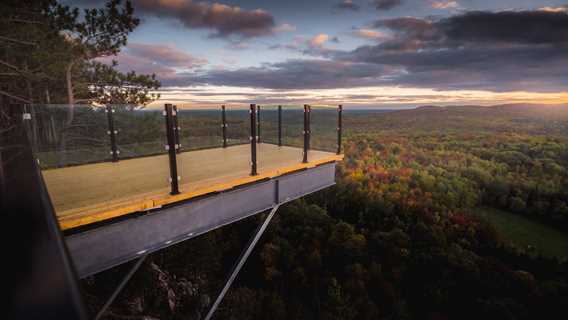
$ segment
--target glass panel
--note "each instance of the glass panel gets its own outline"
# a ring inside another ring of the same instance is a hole
[[[233,145],[250,144],[249,136],[250,137],[250,111],[249,107],[226,107],[227,135],[228,145]]]
[[[278,119],[279,117],[278,106],[261,106],[260,113],[260,142],[257,146],[257,154],[258,172],[261,174],[268,174],[277,170],[299,164],[302,160],[303,150],[303,106],[282,106],[281,123],[282,146],[278,146]]]
[[[289,146],[298,148],[303,149],[303,137],[304,115],[304,107],[299,105],[290,106],[283,106],[282,123],[282,136],[284,146]]]
[[[181,150],[185,151],[212,148],[217,148],[222,147],[222,127],[221,108],[217,109],[178,109],[177,115],[180,128],[180,136]]]
[[[181,151],[177,156],[178,172],[180,176],[180,192],[192,192],[219,185],[241,178],[248,177],[250,173],[249,113],[248,109],[240,108],[241,109],[226,108],[226,114],[228,147],[223,149],[222,120],[222,109],[197,110],[178,110],[179,121],[181,128],[181,141],[182,147]]]
[[[165,119],[162,108],[142,108],[130,105],[113,105],[115,128],[118,132],[116,136],[120,159],[124,159],[163,154],[167,153],[165,146],[167,143],[165,123]]]
[[[257,120],[258,124],[257,128],[259,140],[259,143],[267,143],[271,144],[278,145],[278,106],[267,106],[263,105],[259,107],[257,115]]]
[[[315,150],[331,152],[337,152],[337,132],[338,108],[329,106],[311,106],[310,123],[310,129],[311,133],[310,140],[310,149]]]
[[[29,137],[41,168],[45,169],[105,161],[111,159],[109,137],[107,133],[107,119],[104,108],[87,106],[51,105],[35,105],[27,107],[32,116],[28,128]]]

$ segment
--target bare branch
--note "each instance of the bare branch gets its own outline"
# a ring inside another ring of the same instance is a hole
[[[16,66],[2,60],[0,60],[0,65],[6,66],[7,67],[11,69],[16,71],[21,74],[24,74],[24,71],[21,70]]]
[[[11,38],[2,36],[0,36],[0,40],[6,41],[8,42],[12,42],[24,45],[36,46],[37,44],[33,42],[25,41]]]
[[[11,18],[7,21],[14,22],[30,24],[35,24],[46,25],[46,23],[38,21],[29,20],[17,18]]]
[[[2,90],[0,90],[0,94],[16,100],[26,103],[30,104],[32,102],[24,98],[16,96]]]

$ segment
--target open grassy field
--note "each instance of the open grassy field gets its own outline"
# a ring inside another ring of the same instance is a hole
[[[560,231],[553,228],[519,215],[500,210],[485,207],[475,208],[475,213],[482,217],[490,223],[508,239],[513,243],[518,246],[526,247],[531,246],[535,248],[535,251],[549,257],[553,256],[562,259],[568,259],[568,235]]]

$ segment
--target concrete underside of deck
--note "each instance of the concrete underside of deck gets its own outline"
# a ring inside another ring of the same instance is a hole
[[[341,160],[342,156],[338,156],[332,153],[319,151],[309,151],[309,164],[301,164],[302,148],[280,147],[275,145],[262,143],[257,146],[258,176],[250,176],[250,145],[243,145],[212,149],[184,152],[177,155],[178,171],[180,178],[180,195],[170,196],[169,167],[168,154],[124,160],[114,163],[110,162],[90,164],[64,168],[44,170],[43,174],[51,200],[54,206],[62,229],[68,229],[92,223],[189,199],[210,193],[227,190],[238,186],[285,174],[324,163]]]

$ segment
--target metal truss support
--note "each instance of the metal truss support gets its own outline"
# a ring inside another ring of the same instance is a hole
[[[114,301],[118,295],[123,289],[130,279],[139,268],[146,258],[147,254],[139,258],[135,264],[126,275],[111,295],[97,314],[94,319],[99,320],[104,314],[108,308]]]
[[[248,244],[245,250],[241,254],[223,288],[219,294],[216,300],[207,314],[204,320],[210,320],[227,292],[244,264],[252,251],[263,234],[280,205],[275,205],[272,209],[263,223],[259,226],[255,232],[254,236],[250,239]]]

